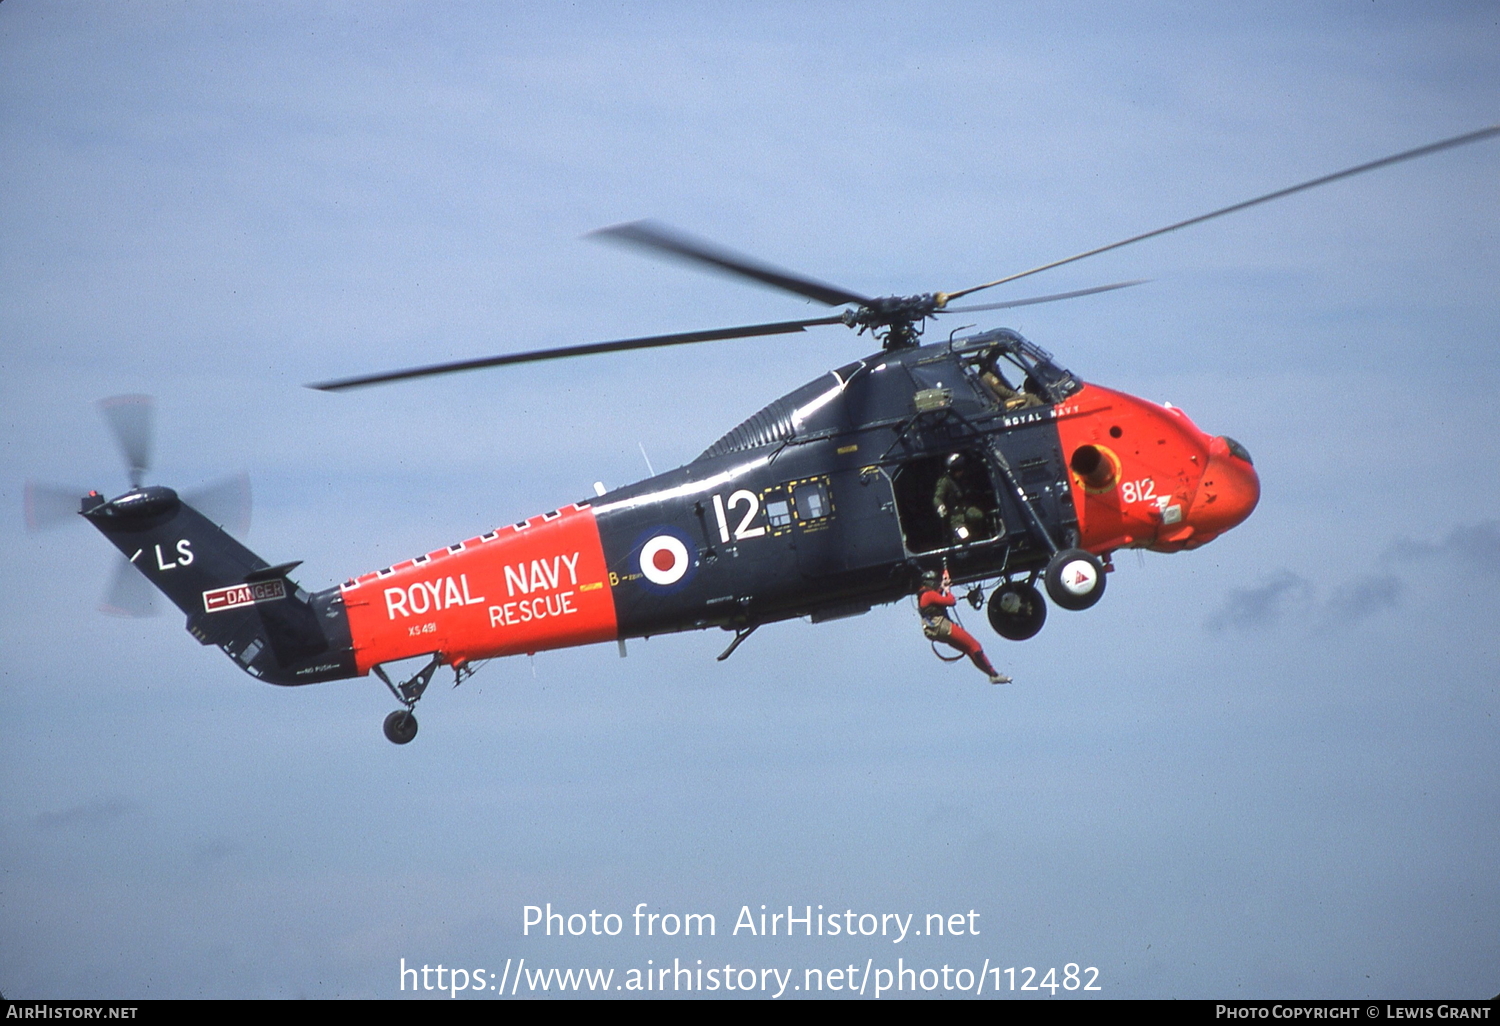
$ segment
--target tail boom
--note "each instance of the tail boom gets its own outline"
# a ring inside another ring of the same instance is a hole
[[[610,574],[593,509],[583,504],[535,517],[349,581],[338,587],[309,595],[289,579],[296,562],[271,566],[165,487],[137,488],[111,501],[91,494],[80,512],[187,616],[187,630],[204,645],[217,645],[250,675],[274,684],[297,685],[364,675],[383,663],[426,655],[455,668],[487,658],[614,640],[619,635]]]
[[[143,574],[187,616],[187,630],[204,645],[217,645],[248,673],[271,684],[296,685],[357,676],[348,622],[338,588],[309,595],[288,578],[296,563],[271,566],[165,487],[139,487],[111,501],[94,494],[84,498],[80,512]]]

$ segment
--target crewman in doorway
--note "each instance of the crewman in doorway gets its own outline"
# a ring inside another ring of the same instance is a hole
[[[986,674],[993,685],[1011,683],[1011,678],[998,672],[989,661],[977,640],[949,617],[948,610],[955,606],[956,600],[949,589],[946,573],[941,576],[935,572],[930,571],[923,574],[922,587],[918,595],[918,607],[923,623],[922,632],[931,641],[944,643],[967,655],[977,668]]]
[[[963,545],[987,536],[985,511],[980,507],[969,466],[969,457],[962,453],[952,453],[945,459],[944,472],[939,478],[934,489],[933,507],[938,516],[947,522],[953,544]]]

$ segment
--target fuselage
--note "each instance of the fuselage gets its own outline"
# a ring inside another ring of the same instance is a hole
[[[767,406],[684,467],[347,581],[337,592],[346,613],[356,673],[383,662],[435,652],[452,666],[504,655],[708,627],[742,628],[797,616],[825,619],[858,613],[911,593],[922,570],[943,568],[957,583],[1034,572],[1057,547],[1077,546],[1104,557],[1124,546],[1171,552],[1202,545],[1249,516],[1259,496],[1258,480],[1243,447],[1202,432],[1179,410],[1073,380],[1013,333],[998,332],[957,343],[876,355],[839,369]],[[986,529],[960,543],[933,507],[933,486],[953,453],[964,453]],[[976,373],[994,343],[1015,349],[1025,344],[1034,389],[1007,403],[985,388]]]
[[[945,344],[887,351],[839,368],[764,407],[685,466],[309,594],[290,579],[296,563],[271,566],[165,487],[139,487],[110,501],[91,493],[81,512],[187,615],[187,630],[203,644],[218,646],[250,674],[273,684],[304,684],[365,674],[382,664],[416,656],[458,668],[499,656],[710,627],[743,630],[802,615],[816,621],[857,614],[914,592],[923,571],[943,571],[956,583],[1035,576],[1056,556],[1080,548],[1103,558],[1125,546],[1172,552],[1201,546],[1248,517],[1259,497],[1259,482],[1245,450],[1230,439],[1205,434],[1177,409],[1078,381],[1020,335],[1000,330]]]

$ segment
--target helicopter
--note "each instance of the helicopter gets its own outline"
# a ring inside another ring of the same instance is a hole
[[[733,633],[722,661],[762,625],[803,616],[816,623],[855,615],[913,594],[926,573],[969,588],[965,597],[1003,639],[1026,640],[1043,629],[1049,604],[1079,612],[1100,601],[1118,549],[1181,552],[1198,548],[1243,522],[1257,506],[1261,485],[1248,450],[1230,437],[1203,432],[1182,410],[1082,381],[1044,349],[1011,329],[997,328],[923,344],[926,323],[950,313],[996,310],[1064,300],[1142,284],[1134,281],[983,305],[950,305],[965,296],[1338,180],[1496,136],[1496,125],[1348,168],[957,292],[869,297],[755,260],[653,221],[630,222],[591,233],[601,239],[845,309],[829,316],[520,352],[311,384],[328,392],[513,364],[845,326],[880,342],[880,350],[836,368],[756,411],[684,466],[582,500],[309,593],[292,579],[299,561],[270,564],[225,530],[229,518],[142,478],[149,465],[149,406],[141,399],[106,400],[105,414],[130,467],[130,489],[113,499],[91,490],[75,508],[187,617],[187,631],[265,683],[294,686],[374,674],[400,704],[382,725],[389,741],[405,745],[417,735],[416,707],[440,667],[461,683],[489,658],[615,641],[714,627]],[[385,665],[418,657],[426,661],[410,678],[393,682]]]

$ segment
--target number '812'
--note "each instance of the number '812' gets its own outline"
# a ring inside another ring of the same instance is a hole
[[[1150,477],[1138,480],[1121,482],[1121,494],[1123,501],[1127,503],[1155,501],[1154,482]]]

